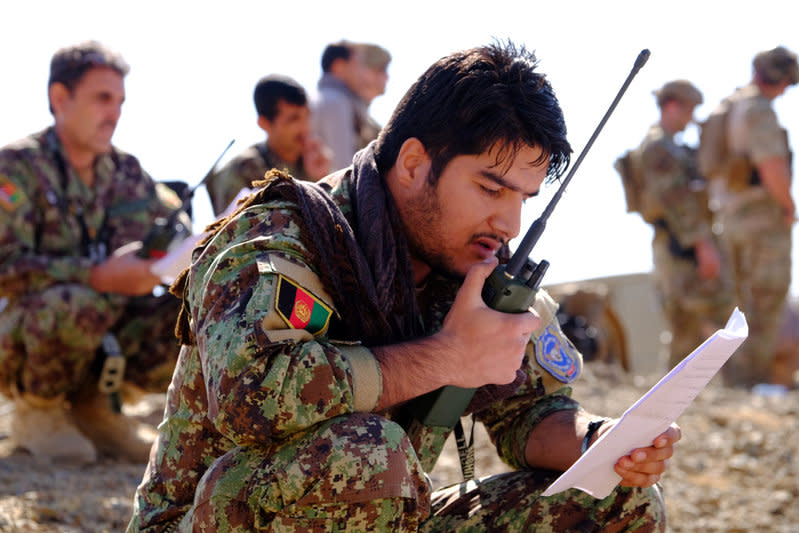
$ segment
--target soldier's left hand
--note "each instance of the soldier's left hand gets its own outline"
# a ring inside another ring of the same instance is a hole
[[[622,477],[621,486],[638,487],[647,487],[659,482],[662,473],[667,469],[668,463],[674,452],[674,446],[681,437],[681,431],[678,425],[673,423],[667,430],[654,439],[652,446],[634,449],[630,454],[619,459],[614,466],[614,471]]]
[[[154,287],[160,282],[160,278],[151,272],[152,265],[159,259],[143,259],[138,257],[137,253],[143,244],[139,240],[120,247],[102,262],[92,266],[89,275],[89,283],[92,288],[101,293],[114,293],[135,296],[150,294]]]

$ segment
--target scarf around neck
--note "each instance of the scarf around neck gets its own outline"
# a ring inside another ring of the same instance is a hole
[[[377,169],[372,145],[355,154],[352,168],[340,171],[350,173],[349,194],[351,198],[353,225],[344,215],[329,193],[330,185],[296,180],[284,172],[274,169],[267,172],[263,180],[252,183],[258,190],[243,200],[230,216],[209,226],[209,236],[197,245],[202,248],[229,221],[251,206],[277,200],[287,200],[297,205],[300,215],[295,219],[301,230],[301,240],[308,252],[307,262],[318,270],[317,275],[337,306],[338,323],[331,324],[331,334],[342,340],[360,341],[367,346],[396,343],[420,336],[423,332],[416,303],[414,282],[409,253],[396,207]],[[193,343],[188,321],[189,315],[185,298],[176,330],[182,342]],[[181,298],[185,294],[187,269],[177,279],[170,290]]]
[[[241,202],[233,214],[208,226],[209,236],[197,245],[200,249],[231,219],[250,206],[281,199],[290,201],[298,206],[301,216],[297,217],[302,241],[308,252],[308,263],[316,266],[321,281],[336,304],[340,324],[332,323],[330,335],[341,340],[361,341],[366,347],[398,343],[425,335],[416,300],[415,285],[406,238],[396,205],[378,171],[372,144],[355,154],[352,167],[338,172],[350,173],[349,192],[353,225],[345,216],[330,194],[331,186],[327,179],[323,184],[296,180],[284,172],[273,169],[267,172],[264,179],[253,184],[258,190]],[[494,402],[510,396],[524,380],[526,374],[520,369],[514,382],[506,385],[488,385],[478,389],[466,412],[476,412]],[[185,344],[194,344],[189,322],[190,315],[184,295],[189,269],[185,269],[169,290],[184,300],[176,328],[177,337]],[[337,173],[330,177],[331,183],[342,177]]]

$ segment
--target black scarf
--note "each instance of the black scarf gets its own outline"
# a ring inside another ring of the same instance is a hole
[[[328,193],[326,186],[297,180],[278,170],[269,170],[262,181],[253,182],[253,186],[261,188],[241,202],[232,215],[209,226],[208,231],[212,235],[228,221],[250,206],[278,199],[283,199],[296,203],[302,215],[297,217],[302,241],[309,252],[308,262],[319,269],[320,280],[336,304],[340,323],[331,325],[331,336],[343,340],[361,341],[367,346],[397,343],[420,336],[423,332],[416,303],[414,282],[408,249],[396,207],[377,169],[371,145],[355,155],[352,168],[342,172],[351,172],[350,193],[355,230]],[[176,331],[182,342],[192,344],[194,339],[188,326],[189,315],[185,299]],[[177,279],[170,290],[183,298],[188,268]],[[197,245],[202,247],[210,237]]]
[[[263,181],[254,182],[253,186],[262,188],[241,202],[235,212],[226,219],[218,221],[207,228],[210,235],[243,210],[254,205],[277,199],[289,200],[300,208],[301,216],[297,217],[302,241],[309,253],[308,261],[319,269],[320,280],[336,304],[340,323],[331,325],[330,336],[341,340],[361,341],[366,346],[393,344],[419,337],[425,334],[416,301],[414,280],[407,243],[396,206],[377,168],[372,144],[355,154],[351,169],[339,171],[351,173],[349,191],[355,230],[329,194],[329,185],[296,180],[278,170],[268,170]],[[520,369],[514,382],[507,385],[490,385],[479,388],[466,412],[475,412],[494,402],[510,396],[524,380],[526,374]],[[189,314],[184,297],[176,332],[182,343],[191,344],[194,340],[188,324]],[[180,275],[171,288],[172,293],[183,298],[188,268]],[[201,248],[211,237],[198,244]]]

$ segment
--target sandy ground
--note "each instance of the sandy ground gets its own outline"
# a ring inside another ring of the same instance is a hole
[[[765,397],[711,383],[678,420],[685,433],[662,484],[666,495],[671,532],[799,532],[799,390],[780,397]],[[30,455],[10,449],[7,437],[12,405],[0,399],[0,532],[123,532],[132,511],[132,497],[145,465],[123,463],[104,458],[97,464],[81,468],[38,463]],[[623,375],[612,367],[593,365],[589,369],[574,393],[590,411],[613,416],[619,415],[660,378]],[[437,487],[461,480],[455,444],[449,441],[448,447],[431,476]],[[496,459],[484,433],[477,427],[476,475],[483,476],[507,470]],[[149,395],[126,412],[149,421],[159,420],[163,407],[163,395]]]

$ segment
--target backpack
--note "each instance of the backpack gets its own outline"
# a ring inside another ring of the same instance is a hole
[[[717,177],[724,172],[730,156],[727,139],[727,120],[731,106],[729,100],[725,99],[721,103],[700,126],[699,145],[697,151],[697,164],[700,172],[706,179]]]
[[[627,207],[627,212],[632,212],[643,213],[645,201],[644,197],[645,193],[643,177],[641,169],[640,154],[638,149],[626,151],[623,155],[615,160],[614,167],[620,175],[624,190]]]

